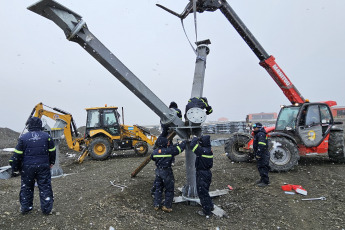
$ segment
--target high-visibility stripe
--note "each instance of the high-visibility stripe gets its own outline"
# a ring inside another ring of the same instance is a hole
[[[56,149],[56,147],[53,148],[48,150],[51,151],[55,151]]]
[[[48,138],[48,142],[49,141],[52,139]]]
[[[180,154],[182,152],[180,147],[178,145],[177,148],[179,151]]]
[[[208,107],[208,104],[203,99],[200,99],[206,105],[206,107]],[[199,98],[198,98],[199,99]]]
[[[9,162],[13,162],[13,160],[9,160]]]
[[[18,150],[16,148],[14,152],[19,154],[23,154],[23,151],[20,151]]]
[[[163,158],[168,157],[172,157],[172,155],[155,155],[152,157],[159,157]]]
[[[198,144],[196,145],[195,146],[192,151],[194,152],[198,146]]]
[[[265,145],[267,144],[264,142],[258,142],[258,144]]]
[[[212,112],[213,109],[212,109],[207,112]]]
[[[213,155],[202,155],[202,157],[207,158],[213,158]]]

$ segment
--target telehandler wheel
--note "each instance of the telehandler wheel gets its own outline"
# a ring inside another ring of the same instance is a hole
[[[112,149],[111,150],[111,145],[108,139],[103,137],[98,137],[94,139],[90,142],[89,149],[90,155],[93,159],[98,160],[104,160],[108,158],[111,153]]]
[[[288,171],[298,164],[298,162],[299,158],[300,158],[298,149],[296,144],[295,144],[290,140],[286,138],[280,137],[270,137],[269,142],[269,146],[268,150],[270,154],[270,161],[269,165],[271,169],[271,171],[279,172],[283,172]]]
[[[251,136],[247,134],[243,133],[234,133],[225,143],[225,152],[228,158],[233,161],[236,162],[245,162],[251,160],[251,154],[240,149],[241,148],[245,147],[250,140],[251,140]]]
[[[135,144],[134,149],[135,153],[140,156],[145,156],[147,154],[148,150],[148,146],[146,142],[139,142]]]
[[[345,157],[344,138],[343,131],[338,130],[336,131],[331,131],[330,134],[328,145],[328,155],[330,160],[334,162],[340,163],[344,163],[345,161]]]

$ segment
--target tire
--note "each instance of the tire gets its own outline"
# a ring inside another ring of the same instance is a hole
[[[107,138],[102,137],[98,137],[94,139],[93,139],[90,144],[88,148],[89,148],[90,156],[95,160],[103,160],[107,159],[110,155],[112,150],[111,148],[111,144]]]
[[[270,155],[270,160],[269,167],[270,165],[270,170],[276,172],[285,172],[290,170],[299,163],[298,162],[298,161],[300,157],[297,145],[295,144],[290,140],[286,138],[280,137],[270,137],[269,142],[269,148],[268,148]]]
[[[225,143],[225,152],[227,156],[231,161],[238,162],[246,162],[250,160],[250,153],[246,152],[240,150],[241,147],[245,147],[250,140],[251,140],[251,136],[244,133],[234,133]]]
[[[328,145],[328,155],[330,160],[334,162],[340,163],[344,163],[345,162],[344,147],[344,138],[343,131],[331,131],[330,134]]]
[[[135,144],[134,149],[135,153],[139,156],[145,156],[147,154],[148,150],[148,146],[146,142],[139,142]]]

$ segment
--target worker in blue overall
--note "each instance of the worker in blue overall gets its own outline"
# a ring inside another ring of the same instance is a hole
[[[160,208],[165,212],[172,212],[172,204],[174,196],[174,176],[171,165],[174,157],[184,151],[186,145],[186,141],[181,141],[183,142],[173,145],[167,146],[168,142],[167,138],[160,136],[156,141],[158,147],[152,152],[151,158],[155,163],[156,167],[155,174],[156,175],[154,183],[155,183],[154,204],[154,208],[156,211]],[[165,189],[165,198],[163,206],[161,207],[162,203],[162,196]]]
[[[206,135],[199,138],[194,136],[190,144],[192,150],[196,156],[195,164],[196,172],[196,183],[198,196],[203,210],[197,213],[202,216],[206,216],[206,219],[210,217],[214,208],[212,200],[209,194],[209,190],[212,179],[212,174],[211,169],[213,166],[213,153],[211,147],[210,135]]]
[[[253,148],[257,163],[257,167],[260,175],[260,179],[255,183],[260,187],[265,187],[269,184],[270,184],[268,173],[269,173],[270,168],[269,164],[270,156],[268,149],[268,141],[267,134],[262,124],[260,123],[254,123],[253,126],[254,135]]]
[[[20,165],[21,183],[20,197],[21,213],[26,214],[30,212],[33,208],[33,204],[35,181],[37,182],[40,196],[41,210],[44,214],[49,215],[52,211],[54,199],[51,183],[51,169],[55,163],[56,157],[56,152],[54,142],[48,133],[42,131],[42,122],[40,118],[36,117],[33,117],[28,120],[28,132],[24,134],[19,138],[17,146],[15,148],[15,156],[11,159],[18,162],[12,162],[12,165],[16,166]]]

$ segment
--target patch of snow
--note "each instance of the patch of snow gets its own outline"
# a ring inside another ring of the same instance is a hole
[[[2,151],[13,152],[15,151],[15,148],[4,148],[6,149],[2,149]]]

